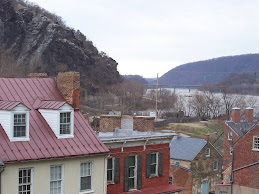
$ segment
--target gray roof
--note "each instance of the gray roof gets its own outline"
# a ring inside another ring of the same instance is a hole
[[[100,132],[98,136],[103,142],[106,141],[118,141],[122,140],[135,139],[156,138],[173,138],[173,136],[177,135],[174,133],[161,133],[148,131],[146,132],[133,131],[132,129],[115,129],[115,132]]]
[[[231,121],[226,121],[226,124],[240,137],[241,137],[247,133],[256,123],[257,122],[249,123],[246,121],[242,121],[239,123],[238,123]]]
[[[192,161],[200,151],[207,143],[206,139],[192,138],[181,137],[177,137],[173,139],[171,143],[170,154],[170,158],[183,160]]]

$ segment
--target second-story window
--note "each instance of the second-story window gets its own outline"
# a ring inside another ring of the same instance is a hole
[[[50,194],[62,194],[63,192],[63,166],[61,165],[57,165],[59,166],[51,166],[50,169]]]
[[[14,124],[13,137],[26,137],[26,114],[14,114]]]
[[[108,183],[112,183],[114,179],[114,158],[108,158],[107,161],[107,181]]]
[[[253,138],[253,150],[259,151],[259,137],[255,136]]]
[[[29,168],[27,169],[19,169],[19,183],[18,190],[19,194],[21,193],[22,194],[29,194],[33,193],[33,179],[32,181],[33,177],[33,169]]]
[[[157,175],[158,171],[158,153],[151,153],[151,159],[150,170],[150,174],[153,175]]]
[[[129,156],[129,175],[128,179],[129,183],[129,189],[136,189],[136,184],[137,176],[136,178],[137,172],[137,163],[136,156]]]
[[[208,157],[210,157],[210,148],[206,148],[205,156]]]
[[[60,132],[61,136],[63,134],[71,134],[71,114],[70,112],[66,112],[64,113],[60,113]]]
[[[218,171],[218,161],[213,161],[213,171]]]
[[[232,132],[229,132],[228,135],[228,140],[232,140]]]

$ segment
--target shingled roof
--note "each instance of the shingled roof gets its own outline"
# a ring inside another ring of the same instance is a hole
[[[244,121],[239,122],[239,123],[231,121],[226,121],[226,124],[240,137],[241,137],[246,134],[249,130],[255,126],[257,122],[254,122],[250,123],[244,120]]]
[[[74,138],[57,139],[57,138],[37,108],[51,108],[56,109],[65,103],[67,103],[58,89],[55,80],[51,78],[0,78],[0,100],[3,106],[5,102],[9,102],[10,107],[16,106],[18,104],[22,103],[30,109],[30,129],[29,131],[30,141],[21,141],[11,142],[0,124],[0,156],[4,162],[26,161],[31,160],[47,159],[68,157],[77,156],[83,156],[95,154],[107,153],[109,150],[101,141],[86,121],[82,114],[77,110],[74,111]],[[35,108],[35,101],[37,106]]]
[[[170,158],[177,159],[181,160],[192,161],[200,151],[207,143],[206,139],[192,138],[181,137],[177,137],[172,140],[171,145],[170,154]]]

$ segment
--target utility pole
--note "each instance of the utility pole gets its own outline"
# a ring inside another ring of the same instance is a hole
[[[158,93],[158,72],[157,74],[157,80],[156,93],[156,117],[155,121],[157,121],[158,114],[157,109]]]

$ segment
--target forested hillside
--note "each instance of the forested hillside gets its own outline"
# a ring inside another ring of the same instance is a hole
[[[159,84],[178,85],[199,85],[207,83],[217,83],[230,73],[242,73],[240,72],[252,73],[254,74],[259,71],[259,54],[248,54],[246,55],[230,56],[210,59],[210,60],[201,61],[184,64],[177,67],[164,74],[159,80]]]

